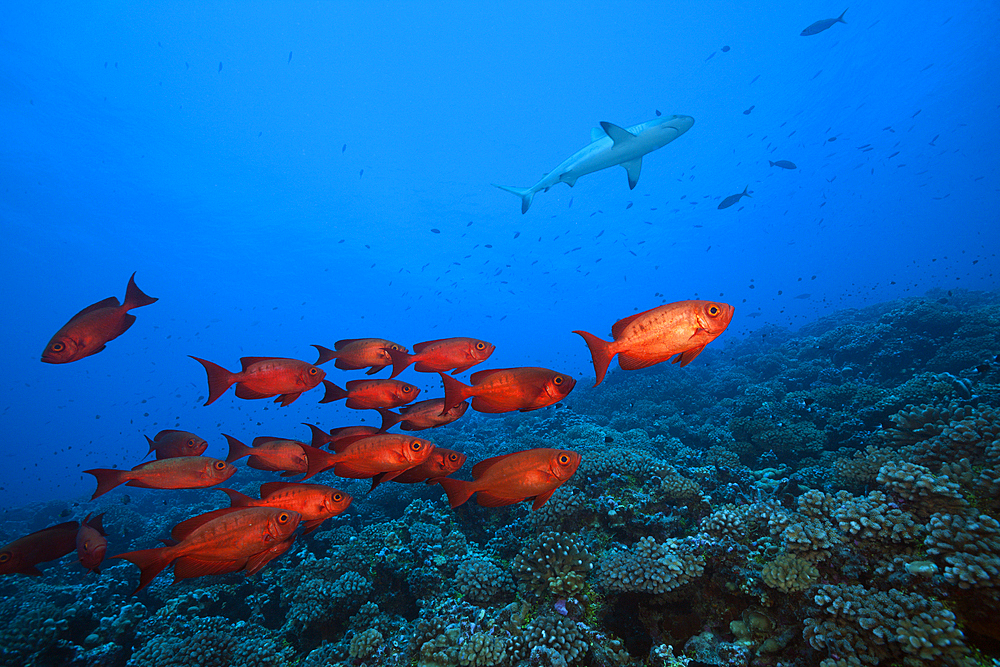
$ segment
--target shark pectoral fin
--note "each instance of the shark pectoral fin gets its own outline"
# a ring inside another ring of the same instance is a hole
[[[601,126],[609,137],[611,137],[614,143],[613,147],[616,148],[621,144],[633,140],[637,137],[625,129],[611,123],[602,121]]]
[[[624,167],[627,172],[628,180],[630,189],[634,189],[639,178],[642,164],[642,158],[640,157],[627,162],[620,163],[622,167]]]
[[[560,175],[559,180],[565,183],[571,187],[573,187],[577,181],[578,177],[570,172],[566,172]]]
[[[606,137],[607,135],[602,128],[592,128],[591,133],[591,142],[597,141]]]

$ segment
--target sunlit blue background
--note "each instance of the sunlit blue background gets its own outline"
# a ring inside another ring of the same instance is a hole
[[[336,428],[372,416],[318,403],[320,389],[282,410],[267,401],[240,401],[231,394],[204,408],[205,374],[189,353],[237,369],[240,355],[315,358],[310,344],[377,335],[405,344],[447,336],[478,336],[498,345],[486,367],[539,365],[575,374],[585,392],[594,376],[586,348],[572,328],[606,334],[616,319],[675,299],[715,298],[737,305],[733,325],[716,347],[769,323],[793,328],[841,309],[942,288],[994,289],[1000,241],[998,7],[993,1],[853,3],[843,23],[813,37],[798,36],[805,25],[843,12],[842,4],[787,2],[515,3],[6,3],[0,27],[0,240],[5,384],[0,412],[4,469],[0,476],[0,503],[9,506],[50,498],[90,497],[94,481],[80,469],[135,465],[147,449],[142,435],[177,426],[208,438],[210,455],[225,456],[223,430],[247,440],[262,434],[307,438],[304,420]],[[641,180],[632,192],[618,167],[540,193],[522,217],[518,199],[490,183],[526,187],[584,144],[599,120],[627,126],[654,118],[656,111],[694,116],[694,129],[644,160]],[[78,310],[111,294],[121,299],[132,271],[140,288],[160,301],[137,311],[136,326],[96,356],[60,367],[38,361],[46,341]],[[440,380],[411,370],[402,377],[439,396]],[[749,185],[753,197],[720,212],[717,202]],[[362,376],[329,367],[337,384]],[[767,166],[780,158],[797,163],[795,172]]]

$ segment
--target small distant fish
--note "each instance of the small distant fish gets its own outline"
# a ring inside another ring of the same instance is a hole
[[[716,53],[714,50],[705,60],[707,61],[711,59]]]
[[[779,160],[777,161],[768,161],[771,167],[777,166],[781,168],[790,170],[798,168],[793,162],[786,160]]]
[[[752,79],[750,83],[751,85],[755,82],[760,78],[760,75],[757,75]]]
[[[739,202],[742,197],[751,197],[748,193],[748,185],[742,193],[731,195],[722,200],[722,201],[717,208],[721,210],[729,207]]]
[[[319,356],[316,365],[320,365],[334,358],[336,367],[342,370],[357,370],[368,368],[367,375],[374,374],[393,363],[388,351],[408,352],[407,348],[386,339],[373,338],[345,339],[336,342],[334,351],[319,345],[312,345],[317,349]]]
[[[119,304],[117,297],[110,297],[85,308],[70,319],[50,340],[42,354],[41,361],[53,364],[69,363],[97,353],[105,349],[107,343],[121,335],[134,324],[136,317],[127,312],[132,309],[152,304],[158,300],[143,293],[134,282],[134,272],[129,280],[124,302]]]
[[[292,59],[293,52],[291,51],[290,50],[288,57],[288,63],[290,63]]]
[[[828,29],[838,22],[847,24],[846,23],[843,18],[847,10],[846,8],[839,17],[821,20],[814,23],[805,28],[800,34],[800,36],[809,36],[817,34]]]
[[[92,518],[89,513],[77,532],[75,545],[79,561],[85,569],[99,575],[100,571],[99,567],[105,557],[108,545],[107,534],[103,527],[103,520],[104,512]]]
[[[751,105],[749,108],[743,111],[743,115],[749,115],[755,107],[755,105]]]
[[[677,355],[675,361],[686,367],[705,347],[727,329],[735,309],[729,304],[694,300],[687,300],[664,305],[621,319],[612,326],[612,341],[605,341],[585,331],[572,331],[584,339],[591,353],[596,377],[595,387],[601,383],[613,358],[618,355],[620,367],[624,370],[636,370],[666,361]]]
[[[811,295],[810,293],[803,293],[794,297],[794,299],[808,299],[812,296]]]
[[[436,483],[440,478],[449,476],[461,468],[467,458],[465,454],[442,448],[436,447],[429,458],[422,463],[403,472],[390,481],[411,484],[424,482],[428,484]],[[378,475],[372,478],[372,490],[378,486],[385,479]]]
[[[381,431],[385,431],[398,423],[401,429],[407,431],[425,430],[442,426],[453,422],[462,417],[470,406],[464,401],[444,411],[444,398],[438,398],[421,401],[408,405],[400,407],[398,414],[386,409],[378,409],[382,419]]]
[[[162,430],[152,439],[145,435],[150,448],[147,456],[155,451],[157,460],[185,456],[200,456],[206,451],[208,444],[204,439],[192,433],[178,430]]]
[[[249,457],[247,463],[250,468],[272,472],[281,472],[283,476],[291,476],[307,472],[308,462],[306,449],[308,446],[301,442],[273,437],[263,436],[254,439],[251,448],[230,435],[224,434],[229,444],[229,452],[225,462],[232,463],[242,458]]]
[[[345,142],[342,147],[342,153],[346,152],[347,145]]]
[[[393,367],[390,378],[394,377],[414,363],[414,369],[419,372],[445,372],[450,371],[454,374],[461,373],[489,358],[495,349],[493,344],[478,339],[458,337],[428,341],[414,344],[412,354],[399,350],[386,349],[391,358]]]
[[[581,455],[575,451],[544,448],[538,448],[490,458],[476,464],[472,470],[473,481],[458,480],[448,477],[438,479],[437,483],[443,487],[453,508],[460,506],[477,493],[477,504],[486,507],[495,507],[511,505],[533,498],[532,510],[536,510],[543,506],[556,490],[574,475],[581,461]]]
[[[316,425],[307,423],[302,423],[311,429],[312,433],[312,447],[317,448],[330,444],[332,449],[336,451],[341,441],[353,442],[360,436],[367,437],[367,436],[379,434],[383,430],[372,426],[354,426],[335,428],[328,433]]]
[[[747,313],[746,317],[754,318],[759,317],[763,314],[762,313],[758,311],[754,311],[754,312]]]
[[[731,49],[730,48],[727,44],[725,47],[724,45],[721,49],[722,52],[727,52]]]
[[[223,68],[223,63],[220,61],[218,68],[218,72],[221,72]]]
[[[0,575],[13,574],[23,574],[31,576],[38,576],[42,574],[35,565],[60,558],[72,552],[76,547],[76,541],[79,525],[77,521],[70,521],[45,528],[17,539],[0,548]]]

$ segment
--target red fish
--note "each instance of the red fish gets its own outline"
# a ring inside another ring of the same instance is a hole
[[[379,412],[382,417],[381,431],[387,430],[396,424],[401,423],[400,430],[411,431],[423,430],[441,426],[454,422],[463,416],[469,407],[468,403],[464,401],[444,412],[444,398],[421,401],[407,406],[401,407],[398,415],[386,409],[380,409]]]
[[[404,483],[416,483],[425,482],[429,484],[435,483],[438,478],[450,475],[460,469],[467,459],[467,455],[444,448],[435,447],[431,455],[424,463],[404,471],[392,479],[393,482]],[[370,490],[374,490],[384,479],[380,476],[374,476],[372,480],[372,486]]]
[[[532,510],[536,510],[543,506],[553,493],[575,473],[581,461],[581,455],[573,451],[543,448],[538,448],[487,459],[476,464],[472,469],[473,481],[458,480],[447,477],[434,480],[443,487],[453,508],[465,504],[473,494],[478,492],[477,503],[485,507],[495,507],[509,505],[533,498]]]
[[[233,374],[224,368],[206,360],[190,356],[205,367],[208,376],[209,396],[205,406],[215,402],[232,384],[237,384],[236,397],[244,399],[259,399],[277,396],[274,402],[286,406],[295,401],[301,393],[317,386],[322,382],[326,387],[326,397],[320,402],[329,402],[330,390],[336,386],[325,380],[325,372],[313,365],[303,361],[284,358],[260,357],[241,357],[242,371]]]
[[[441,373],[445,392],[444,406],[447,411],[464,400],[473,397],[472,408],[480,412],[497,413],[519,410],[523,412],[537,409],[551,405],[565,398],[573,388],[576,382],[574,378],[548,369],[533,367],[486,370],[475,373],[470,378],[472,386],[467,386],[456,379]]]
[[[495,348],[492,344],[478,339],[458,337],[430,341],[414,344],[414,354],[409,354],[404,350],[394,350],[390,348],[386,350],[392,360],[393,369],[390,377],[395,377],[411,364],[415,364],[414,369],[419,372],[446,372],[452,369],[452,374],[458,374],[487,359],[493,352]]]
[[[105,349],[106,343],[118,337],[130,328],[136,319],[134,315],[129,314],[129,310],[154,303],[157,299],[146,295],[135,285],[133,273],[129,281],[124,302],[119,304],[117,297],[109,297],[86,308],[78,313],[53,336],[42,354],[41,361],[54,364],[68,363],[97,353]]]
[[[135,487],[162,489],[189,489],[210,487],[223,482],[229,478],[236,472],[236,468],[222,460],[200,456],[198,457],[179,457],[152,461],[138,465],[130,471],[114,469],[95,469],[83,471],[96,477],[98,484],[92,500],[122,484]]]
[[[397,407],[415,400],[420,393],[420,389],[410,384],[396,380],[382,379],[374,380],[355,380],[346,383],[346,391],[332,384],[325,397],[319,402],[324,403],[347,398],[346,407],[354,409],[372,409]]]
[[[320,449],[309,452],[309,469],[304,480],[333,467],[336,475],[347,478],[364,479],[385,473],[384,481],[389,481],[404,471],[421,464],[429,458],[434,449],[433,443],[422,439],[400,434],[379,434],[350,441],[343,439],[338,443],[336,453],[332,454]]]
[[[335,342],[335,351],[319,345],[312,345],[317,349],[319,356],[316,365],[324,363],[332,359],[336,359],[335,366],[343,370],[357,370],[370,367],[366,374],[371,375],[392,364],[392,360],[389,355],[389,350],[407,352],[406,348],[389,340],[376,338],[365,338],[361,339],[346,339]]]
[[[315,448],[321,448],[329,443],[331,449],[337,450],[337,443],[346,438],[351,442],[358,440],[358,436],[365,437],[378,434],[382,431],[377,428],[369,426],[357,426],[343,427],[331,430],[329,434],[317,426],[312,424],[305,423],[303,424],[309,426],[312,432],[312,438],[311,445]]]
[[[150,447],[148,454],[156,452],[156,459],[162,459],[186,456],[200,456],[206,451],[208,444],[205,440],[192,433],[178,430],[162,430],[152,439],[145,435]]]
[[[247,446],[232,436],[224,434],[229,444],[229,453],[225,462],[232,463],[244,457],[250,457],[247,463],[248,467],[259,470],[278,472],[283,472],[282,476],[292,476],[306,472],[308,467],[307,452],[308,445],[297,441],[265,436],[254,438],[252,447]]]
[[[260,500],[250,497],[231,489],[219,488],[230,497],[232,507],[270,507],[291,510],[299,513],[302,519],[303,535],[310,533],[326,520],[342,513],[350,506],[353,497],[343,492],[325,485],[284,482],[277,481],[263,484],[260,488]]]
[[[36,565],[63,557],[75,549],[79,525],[77,521],[71,521],[48,527],[22,537],[0,548],[0,575],[11,574],[23,574],[31,576],[38,576],[42,574]]]
[[[300,514],[291,510],[263,507],[220,509],[194,517],[175,526],[171,535],[175,543],[168,546],[124,553],[114,557],[128,560],[139,567],[141,571],[137,592],[146,586],[164,569],[173,562],[175,580],[214,574],[245,571],[248,576],[257,572],[272,560],[288,550],[294,538],[292,534],[300,521]]]
[[[596,375],[595,387],[601,383],[613,357],[619,354],[619,365],[624,370],[633,370],[647,367],[667,360],[675,355],[679,355],[673,362],[685,366],[698,356],[705,346],[726,330],[733,316],[734,307],[728,304],[705,301],[690,300],[667,304],[620,320],[612,326],[612,341],[606,342],[585,331],[573,331],[584,338],[591,352]]]
[[[105,557],[108,544],[107,535],[103,527],[103,513],[92,518],[89,514],[80,527],[76,535],[75,545],[80,563],[87,570],[100,575],[99,567]]]

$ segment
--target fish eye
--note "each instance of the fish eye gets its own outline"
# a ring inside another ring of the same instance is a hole
[[[561,385],[564,381],[562,376],[557,376],[553,379],[553,383],[556,385]]]
[[[4,553],[0,553],[0,564],[6,563],[10,560],[11,556],[12,555],[8,552],[2,552]]]
[[[487,345],[483,342],[479,342],[478,344],[477,342],[476,348],[479,350],[484,350],[486,346]]]
[[[332,499],[335,502],[339,502],[343,499],[343,495],[338,492],[333,494]]]
[[[313,376],[314,376],[318,373],[318,369],[315,367],[311,367],[309,370],[309,374]]]
[[[226,463],[226,462],[219,460],[221,461],[217,461],[214,465],[215,469],[220,471],[225,469],[227,464]]]
[[[411,442],[410,447],[414,452],[419,451],[422,447],[422,442],[419,440],[415,440]]]
[[[707,310],[708,314],[713,317],[718,316],[721,312],[719,307],[715,304],[711,304]]]
[[[413,388],[409,385],[403,385],[401,390],[405,393],[409,393],[412,389]]]
[[[559,457],[558,462],[562,465],[566,465],[569,463],[570,459],[568,455],[566,454],[561,454]]]
[[[52,345],[52,351],[56,352],[60,352],[64,350],[66,345],[62,342],[57,342]]]
[[[390,349],[397,351],[400,349],[399,346],[395,344],[390,346]]]
[[[285,513],[283,513],[279,515],[278,519],[279,523],[286,523],[288,522],[290,518],[289,514]]]
[[[187,443],[187,444],[189,447],[193,447],[195,446],[195,442],[194,439],[189,439]]]
[[[458,460],[458,454],[454,453],[453,453],[449,455],[449,461],[454,462]]]

